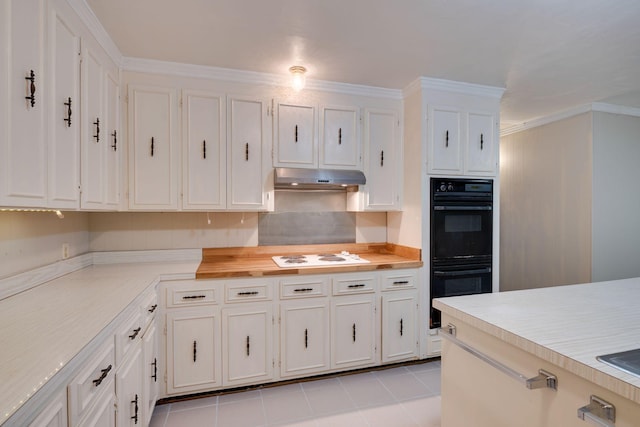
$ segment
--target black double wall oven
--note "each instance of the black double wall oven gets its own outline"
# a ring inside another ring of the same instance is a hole
[[[432,308],[432,298],[492,292],[493,206],[493,181],[481,179],[465,179],[431,178],[431,231],[430,246],[431,254],[430,265],[431,269],[430,286],[430,328],[441,327],[441,316],[439,310]]]

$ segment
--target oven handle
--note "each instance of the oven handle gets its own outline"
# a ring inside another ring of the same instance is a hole
[[[433,206],[433,210],[440,211],[491,211],[493,206],[445,206],[437,205]]]
[[[491,273],[491,267],[487,267],[485,268],[470,270],[443,271],[437,270],[436,269],[433,273],[438,276],[445,276],[450,277],[468,275],[472,274],[476,274]]]

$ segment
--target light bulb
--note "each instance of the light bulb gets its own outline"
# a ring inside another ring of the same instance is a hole
[[[306,68],[302,66],[292,66],[289,70],[292,75],[292,87],[295,91],[299,91],[303,89],[305,85],[306,81],[305,75],[306,71]]]

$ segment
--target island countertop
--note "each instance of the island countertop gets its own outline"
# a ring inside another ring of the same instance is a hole
[[[434,307],[449,315],[536,356],[630,400],[640,404],[640,377],[622,371],[597,360],[597,356],[640,348],[640,278],[621,280],[546,288],[434,299]]]
[[[421,250],[387,243],[364,244],[360,243],[346,244],[303,245],[224,248],[204,248],[202,255],[202,261],[196,273],[196,279],[203,279],[233,277],[254,277],[278,275],[318,274],[358,271],[368,271],[384,269],[405,268],[417,268],[422,267]],[[313,267],[298,267],[284,268],[278,267],[272,259],[272,256],[292,255],[297,254],[340,253],[342,250],[357,254],[370,262],[365,264],[336,265]]]

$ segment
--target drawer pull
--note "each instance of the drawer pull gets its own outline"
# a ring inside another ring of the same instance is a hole
[[[407,280],[404,280],[400,281],[395,281],[394,280],[393,285],[405,285],[409,284],[409,281]]]
[[[62,119],[67,123],[67,127],[71,127],[72,106],[72,101],[71,97],[68,97],[68,101],[62,104],[67,107],[67,117]]]
[[[206,298],[206,295],[187,295],[182,297],[183,300],[198,299],[202,299]]]
[[[99,142],[100,140],[100,122],[99,118],[96,118],[96,121],[92,123],[96,126],[96,132],[94,136],[93,134],[93,138],[95,138],[96,142]]]
[[[304,336],[304,343],[305,349],[308,348],[308,329],[305,329]]]
[[[403,336],[403,320],[401,317],[400,322],[400,336]]]
[[[237,295],[240,296],[252,296],[257,295],[260,293],[257,291],[246,291],[242,292],[238,292]]]
[[[250,338],[248,335],[246,338],[246,355],[249,356],[250,356]]]
[[[141,331],[141,327],[139,327],[133,330],[133,334],[129,335],[129,338],[132,340],[134,340],[140,332]]]
[[[130,403],[134,404],[134,414],[131,418],[133,421],[134,419],[134,424],[137,424],[138,422],[139,405],[138,404],[138,394],[135,394],[135,399]]]
[[[111,364],[106,368],[101,370],[101,376],[97,379],[93,380],[93,382],[96,387],[100,385],[102,382],[107,376],[111,370],[112,369],[112,365]]]
[[[365,284],[350,284],[352,285],[348,285],[348,288],[352,289],[357,288],[362,288],[366,286]]]
[[[297,293],[306,292],[310,292],[314,290],[314,288],[296,288],[298,289],[294,289],[294,292],[299,292]]]
[[[197,341],[194,340],[193,345],[193,362],[195,363],[197,359]]]
[[[592,394],[589,405],[579,408],[577,415],[580,419],[602,427],[610,427],[614,426],[615,420],[616,410],[614,405]]]
[[[151,364],[153,367],[153,375],[150,377],[155,381],[153,382],[157,382],[157,358],[154,358],[154,360]]]
[[[155,304],[151,306],[148,310],[149,313],[154,313],[157,308],[157,304]]]
[[[356,324],[354,323],[352,327],[352,335],[353,341],[355,344],[356,340]]]
[[[35,106],[36,99],[35,98],[36,87],[35,82],[35,74],[33,70],[30,70],[30,73],[28,77],[25,77],[25,80],[30,81],[30,84],[28,85],[29,93],[30,91],[30,96],[25,97],[25,99],[30,101],[30,104],[32,108]]]

